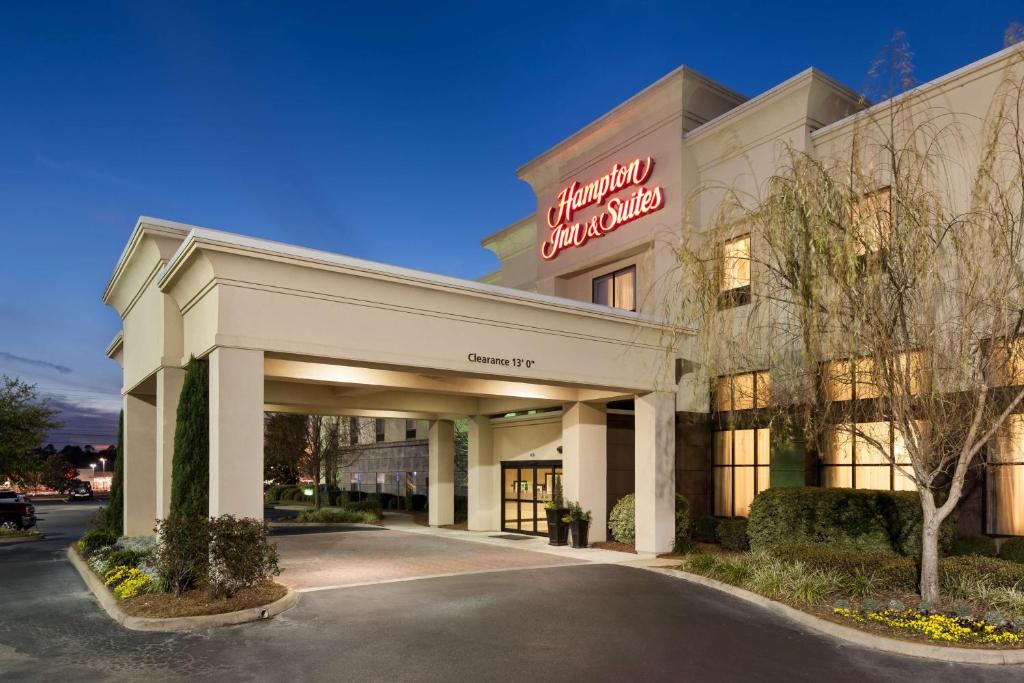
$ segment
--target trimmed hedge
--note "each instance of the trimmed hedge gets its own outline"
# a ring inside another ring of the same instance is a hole
[[[698,517],[691,520],[691,532],[692,538],[696,541],[706,543],[719,543],[717,532],[718,526],[718,520],[713,517]]]
[[[1024,565],[1001,559],[970,555],[954,557],[948,557],[940,559],[940,577],[944,585],[968,581],[973,582],[984,581],[992,588],[1013,588],[1024,582]]]
[[[853,550],[808,544],[788,544],[773,547],[768,551],[770,555],[780,560],[792,562],[798,561],[813,569],[824,570],[834,570],[846,576],[855,576],[859,573],[867,575],[873,575],[881,590],[916,592],[918,580],[918,571],[915,561],[890,551],[873,551]]]
[[[983,534],[974,534],[957,537],[953,542],[950,554],[956,556],[973,555],[987,557],[996,557],[998,554],[995,540]]]
[[[748,533],[748,521],[746,518],[739,517],[735,518],[724,518],[719,520],[717,530],[717,535],[723,549],[741,551],[750,550],[750,543]]]
[[[635,494],[630,493],[620,499],[614,506],[609,516],[609,528],[614,540],[620,543],[631,545],[635,543]]]
[[[751,506],[748,532],[752,549],[767,550],[781,545],[810,544],[858,550],[893,551],[908,557],[920,556],[922,515],[919,496],[916,492],[860,490],[832,488],[797,487],[769,489],[757,495]],[[947,553],[952,544],[956,530],[956,513],[947,518],[940,531],[940,552]]]
[[[1024,538],[1013,538],[1005,540],[999,551],[999,557],[1004,560],[1024,564]]]

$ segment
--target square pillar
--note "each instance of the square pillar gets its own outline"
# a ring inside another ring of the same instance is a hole
[[[151,397],[143,397],[126,394],[123,398],[124,422],[123,487],[124,505],[123,519],[124,535],[128,537],[150,536],[154,533],[156,502],[156,407]]]
[[[254,350],[218,347],[209,355],[209,447],[209,514],[214,517],[227,514],[248,518],[263,519],[264,364],[262,351]]]
[[[635,398],[635,449],[636,549],[641,552],[661,553],[670,552],[674,544],[675,522],[675,395],[667,392],[655,392]]]
[[[604,407],[578,402],[563,406],[562,423],[562,483],[565,500],[578,502],[584,510],[589,510],[592,515],[589,536],[590,542],[604,542],[607,538],[607,417]]]
[[[469,417],[468,446],[468,530],[485,531],[498,530],[500,525],[500,469],[494,458],[492,430],[489,415],[481,415]]]
[[[449,420],[435,420],[430,423],[428,438],[429,472],[428,499],[428,522],[430,526],[454,525],[454,423]]]
[[[166,367],[157,371],[156,420],[155,474],[156,478],[155,499],[155,518],[164,519],[169,515],[170,506],[172,470],[177,410],[185,375],[184,368]]]

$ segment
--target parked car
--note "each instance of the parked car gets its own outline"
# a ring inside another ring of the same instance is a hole
[[[89,500],[93,498],[93,493],[90,482],[75,482],[72,486],[69,492],[68,499],[69,501],[80,500]]]
[[[25,494],[20,494],[11,489],[0,489],[0,502],[29,502],[29,498]]]
[[[35,507],[31,503],[18,501],[5,500],[0,501],[0,527],[8,529],[27,529],[36,525]]]

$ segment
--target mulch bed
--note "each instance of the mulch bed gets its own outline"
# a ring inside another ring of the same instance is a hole
[[[610,541],[590,543],[590,547],[599,549],[615,551],[636,554],[638,553],[634,545],[622,543],[613,540]]]
[[[215,598],[209,588],[201,588],[186,592],[183,596],[176,598],[172,593],[151,593],[139,595],[119,602],[119,606],[126,614],[137,617],[156,618],[199,616],[219,614],[267,605],[283,597],[287,591],[285,587],[274,582],[268,582],[260,586],[242,589],[231,598]]]

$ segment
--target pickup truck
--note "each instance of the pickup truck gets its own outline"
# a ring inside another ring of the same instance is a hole
[[[8,529],[26,529],[30,528],[36,524],[35,508],[31,503],[25,502],[4,500],[0,502],[0,527]]]

